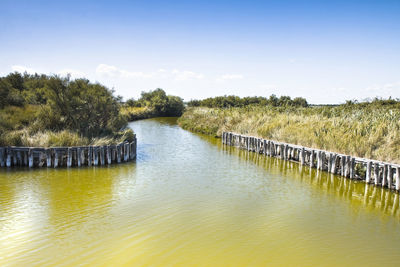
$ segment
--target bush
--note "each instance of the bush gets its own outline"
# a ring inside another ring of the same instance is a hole
[[[103,137],[113,139],[115,135],[119,135],[119,131],[127,126],[127,118],[120,113],[120,97],[113,96],[113,91],[97,83],[91,83],[86,79],[80,79],[72,80],[69,76],[65,77],[27,74],[12,73],[0,79],[0,123],[1,143],[15,145],[35,143],[41,143],[27,136],[26,131],[31,135],[42,134],[49,138],[44,142],[48,145],[58,144],[63,145],[60,138],[64,138],[69,145],[89,143],[91,139]],[[21,132],[22,128],[26,132]]]
[[[126,101],[121,113],[125,115],[130,121],[154,117],[170,116],[172,117],[181,116],[185,108],[183,101],[180,97],[175,96],[167,95],[164,90],[159,88],[152,91],[146,92],[142,92],[141,96],[138,100],[130,99]]]

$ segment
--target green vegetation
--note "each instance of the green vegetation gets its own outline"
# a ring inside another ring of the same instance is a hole
[[[376,99],[372,101],[360,103],[349,101],[345,104],[336,106],[290,107],[279,107],[251,105],[245,107],[225,108],[217,108],[195,107],[189,108],[178,121],[183,128],[202,133],[220,136],[223,131],[229,131],[244,134],[311,147],[368,158],[391,162],[400,163],[400,101],[391,99],[387,100]]]
[[[128,120],[132,121],[142,119],[156,117],[176,117],[181,116],[184,110],[184,104],[181,98],[176,96],[166,95],[165,91],[159,88],[152,91],[146,92],[142,92],[141,96],[138,100],[130,99],[126,102],[121,111],[123,115],[127,116]]]
[[[120,114],[120,98],[113,96],[113,92],[102,85],[97,83],[91,83],[85,79],[79,79],[73,80],[68,77],[22,74],[16,72],[0,78],[0,146],[14,145],[19,146],[64,146],[96,144],[106,144],[118,142],[125,140],[131,141],[134,133],[128,129],[123,130],[127,124],[126,118]]]
[[[231,95],[227,96],[225,95],[211,98],[207,98],[203,100],[192,100],[188,102],[188,107],[200,107],[198,106],[213,108],[243,107],[251,105],[267,106],[278,107],[278,106],[283,107],[293,106],[300,107],[307,107],[308,105],[306,99],[299,97],[292,99],[288,96],[281,96],[279,99],[276,95],[272,95],[268,98],[264,97],[247,97],[239,98],[241,97]]]

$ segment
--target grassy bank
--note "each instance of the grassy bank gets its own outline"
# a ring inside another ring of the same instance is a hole
[[[97,83],[91,83],[85,79],[79,79],[73,80],[68,77],[11,73],[4,77],[0,77],[0,146],[32,146],[39,147],[62,146],[91,145],[103,145],[125,141],[132,141],[134,136],[132,130],[126,129],[127,123],[126,117],[120,114],[121,103],[120,98],[113,95],[113,91]]]
[[[193,131],[218,136],[224,131],[228,131],[256,136],[279,141],[327,150],[362,157],[397,163],[400,163],[400,106],[398,102],[387,104],[383,103],[370,103],[358,104],[350,103],[338,106],[300,107],[292,107],[250,106],[239,108],[229,108],[225,109],[219,108],[195,107],[189,108],[178,121],[183,128]]]

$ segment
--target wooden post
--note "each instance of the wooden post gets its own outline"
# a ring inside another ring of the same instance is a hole
[[[52,150],[53,149],[50,148],[46,149],[46,161],[47,159],[46,165],[47,167],[51,167],[52,161]]]
[[[222,144],[225,144],[225,139],[224,141],[225,137],[225,132],[223,132],[221,138],[222,140]]]
[[[388,165],[386,164],[384,164],[383,172],[382,187],[385,187],[387,185],[388,169]]]
[[[285,143],[284,150],[284,159],[287,160],[289,159],[289,149],[290,147],[286,144]]]
[[[19,166],[23,166],[23,160],[21,155],[21,151],[17,151],[17,159]]]
[[[98,155],[99,157],[98,148],[97,146],[95,147],[93,147],[93,158],[94,164],[92,165],[97,166],[99,161]]]
[[[321,164],[322,166],[321,162],[322,158],[321,157],[321,152],[319,149],[317,152],[317,156],[316,154],[317,158],[317,169],[320,170],[321,168]]]
[[[72,165],[72,148],[70,147],[68,147],[67,154],[67,167],[71,167]]]
[[[110,146],[107,146],[106,150],[107,162],[109,164],[113,163],[112,162],[111,155]]]
[[[301,165],[305,165],[305,149],[303,146],[300,151],[300,156],[299,154],[300,160]]]
[[[267,152],[268,150],[268,141],[264,139],[263,142],[263,152],[265,156],[269,153]]]
[[[105,163],[105,155],[104,146],[101,146],[100,149],[100,161],[101,165],[104,165]]]
[[[333,155],[334,154],[330,153],[328,155],[328,161],[327,159],[328,163],[328,170],[327,168],[328,172],[331,172],[332,166],[332,161]]]
[[[24,162],[24,166],[28,166],[28,152],[26,151],[23,152]]]
[[[124,161],[126,161],[126,163],[129,159],[129,145],[126,143],[124,146],[124,155],[125,153]],[[236,140],[236,137],[235,138]]]
[[[81,148],[77,147],[79,148],[76,148],[76,154],[77,152],[76,159],[76,163],[78,167],[81,167]]]
[[[289,152],[290,158],[290,159],[294,159],[292,160],[297,159],[295,157],[296,151],[297,150],[293,147],[290,148],[290,154]]]
[[[121,161],[121,146],[119,145],[118,144],[116,148],[117,152],[117,163],[120,163]]]
[[[336,173],[336,165],[337,155],[335,152],[332,157],[332,160],[330,172],[334,174]]]
[[[344,177],[345,177],[345,172],[346,160],[346,156],[342,155],[339,157],[341,157],[340,160],[340,175]]]
[[[12,151],[12,156],[13,166],[17,166],[17,162],[16,153],[14,149]]]
[[[323,151],[321,153],[321,159],[322,157],[321,164],[322,162],[321,170],[326,171],[328,166],[328,164],[325,164],[327,160],[326,153],[327,152]]]
[[[134,154],[133,152],[134,156],[134,159],[136,159],[137,155],[137,139],[135,135],[134,142]]]
[[[388,165],[388,173],[387,177],[388,181],[387,186],[390,190],[392,187],[393,175],[392,166],[390,165]]]
[[[350,170],[350,174],[349,172],[350,179],[354,179],[355,177],[355,161],[354,157],[351,157],[350,162],[350,166],[349,164]]]
[[[313,150],[311,150],[310,153],[310,160],[309,165],[310,163],[310,168],[314,168],[315,167],[314,160],[315,151]]]
[[[0,166],[3,167],[5,166],[5,149],[6,148],[2,147],[0,149]]]
[[[274,157],[275,155],[275,151],[274,147],[275,149],[275,144],[271,141],[269,141],[268,149],[269,153],[268,151],[270,157]]]
[[[367,162],[366,171],[366,183],[370,183],[371,179],[371,178],[372,162],[370,161]]]
[[[88,166],[92,166],[93,152],[93,148],[91,145],[88,149]]]
[[[380,182],[379,167],[378,163],[374,163],[374,175],[375,185],[378,185]]]
[[[7,167],[11,167],[11,149],[8,147],[6,150],[6,165]]]
[[[81,165],[82,167],[85,163],[85,148],[81,148],[81,152],[80,155],[81,161],[80,159],[81,163]]]
[[[350,156],[346,156],[346,160],[345,171],[345,175],[343,176],[348,177],[349,177],[350,171],[351,158]]]
[[[396,167],[396,190],[399,191],[400,189],[400,167]]]
[[[58,162],[59,158],[58,151],[57,149],[54,149],[54,168],[57,168],[58,166]]]
[[[33,155],[34,153],[33,154],[33,149],[30,148],[28,153],[29,159],[29,168],[32,168],[34,163]]]

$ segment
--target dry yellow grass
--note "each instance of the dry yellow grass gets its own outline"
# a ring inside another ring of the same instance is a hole
[[[274,140],[348,154],[355,156],[369,158],[396,163],[400,163],[400,112],[399,108],[381,107],[363,107],[355,105],[351,106],[325,107],[291,108],[254,107],[224,109],[197,107],[199,108],[189,108],[179,120],[179,123],[183,128],[198,132],[220,136],[223,131],[227,131],[256,136]]]

